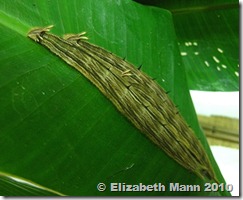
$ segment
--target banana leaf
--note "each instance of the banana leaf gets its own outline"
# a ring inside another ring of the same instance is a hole
[[[194,1],[176,0],[178,1],[142,0],[136,0],[136,1],[147,5],[160,7],[168,10],[172,13],[175,30],[178,39],[179,47],[186,72],[189,90],[216,91],[239,91],[239,1],[233,0],[222,1],[222,0],[209,1],[209,0],[204,1],[200,0]]]
[[[73,196],[202,196],[227,196],[231,194],[226,191],[217,191],[205,192],[204,188],[207,181],[201,179],[180,165],[156,146],[131,124],[91,82],[48,50],[27,38],[27,33],[32,27],[54,25],[52,33],[59,35],[86,31],[90,42],[102,47],[134,64],[134,66],[142,66],[141,70],[154,78],[167,91],[185,119],[194,130],[209,156],[219,181],[224,184],[225,182],[213,157],[205,137],[198,124],[194,108],[189,93],[184,66],[182,62],[172,19],[171,13],[166,10],[144,6],[129,0],[108,1],[82,0],[37,1],[39,0],[7,1],[0,0],[0,57],[1,61],[0,74],[0,108],[1,112],[0,125],[0,194],[4,196],[62,195]],[[190,184],[197,184],[201,186],[200,192],[185,191],[172,192],[168,189],[163,192],[110,192],[109,183],[146,184],[162,183],[168,187],[170,183]],[[97,190],[98,183],[105,183],[107,188],[103,193]]]

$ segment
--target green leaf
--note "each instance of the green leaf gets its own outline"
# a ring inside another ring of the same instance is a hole
[[[6,196],[65,196],[62,194],[57,192],[50,189],[34,183],[28,180],[23,179],[19,177],[16,177],[12,175],[3,173],[0,172],[0,187],[1,195],[3,194]]]
[[[127,119],[118,112],[108,99],[101,94],[98,89],[78,72],[41,46],[26,37],[27,33],[30,28],[38,26],[56,25],[52,32],[59,35],[87,31],[90,42],[98,45],[128,60],[136,66],[143,64],[142,70],[155,79],[161,86],[170,91],[170,96],[178,107],[181,113],[193,129],[208,153],[220,182],[225,182],[214,160],[205,138],[199,127],[191,99],[188,90],[184,68],[181,59],[170,13],[164,10],[142,6],[129,0],[114,1],[76,0],[46,1],[27,0],[23,1],[0,1],[0,29],[1,33],[0,44],[0,106],[1,113],[0,124],[0,171],[4,174],[10,174],[35,183],[56,193],[75,196],[148,195],[165,195],[169,196],[188,195],[196,196],[231,195],[227,192],[203,192],[205,182],[181,166],[157,147],[134,127]],[[164,192],[152,192],[148,193],[138,192],[109,192],[109,185],[113,182],[132,184],[146,184],[163,183],[168,189]],[[177,182],[184,184],[201,184],[201,192],[169,192],[168,184]],[[22,195],[21,191],[10,193],[11,183],[1,176],[0,195]],[[104,192],[99,192],[96,185],[101,182],[106,184],[108,189]],[[30,190],[22,188],[31,194],[36,195]]]
[[[235,0],[230,0],[224,1],[220,0],[212,1],[201,1],[203,0],[191,1],[178,0],[176,1],[163,1],[155,0],[151,1],[143,0],[136,0],[136,1],[161,7],[170,11],[173,15],[173,19],[181,53],[184,65],[185,65],[189,89],[194,90],[221,91],[239,91],[239,2]]]

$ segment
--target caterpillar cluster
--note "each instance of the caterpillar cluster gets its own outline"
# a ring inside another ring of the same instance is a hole
[[[202,145],[195,135],[193,131],[187,124],[178,111],[176,107],[162,87],[159,86],[154,80],[125,60],[109,52],[102,48],[88,42],[84,32],[79,34],[70,34],[66,35],[62,38],[52,34],[48,33],[52,26],[41,28],[35,28],[29,31],[28,36],[38,43],[44,46],[80,72],[94,84],[116,107],[121,113],[125,116],[143,133],[154,143],[164,151],[172,158],[185,168],[191,171],[201,178],[211,180],[218,182],[208,157]]]

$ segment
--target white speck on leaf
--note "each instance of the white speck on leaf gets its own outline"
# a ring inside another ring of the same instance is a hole
[[[187,54],[187,52],[181,52],[181,56],[186,56]]]
[[[208,62],[209,61],[204,61],[205,64],[208,68],[210,66]]]
[[[216,63],[220,63],[220,62],[217,57],[213,56],[213,58]]]
[[[219,48],[217,48],[218,52],[223,53],[223,50]]]

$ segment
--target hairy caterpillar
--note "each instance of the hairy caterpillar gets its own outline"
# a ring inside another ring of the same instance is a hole
[[[131,121],[138,129],[176,161],[187,169],[193,172],[201,178],[212,180],[218,182],[208,157],[203,147],[192,130],[186,123],[179,113],[178,110],[166,93],[156,82],[144,73],[119,57],[99,47],[89,43],[85,39],[84,32],[80,34],[69,34],[61,38],[47,32],[54,26],[49,26],[42,28],[35,28],[29,31],[28,37],[44,46],[80,72],[87,78],[115,105],[117,109]]]

